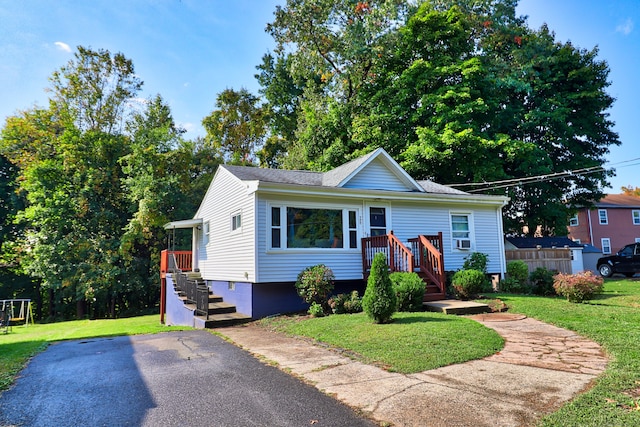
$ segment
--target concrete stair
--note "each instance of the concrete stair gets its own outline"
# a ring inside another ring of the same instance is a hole
[[[237,312],[235,305],[224,302],[222,297],[214,294],[209,290],[207,316],[203,315],[194,315],[194,323],[196,328],[212,328],[230,326],[248,322],[252,320],[251,316]],[[192,310],[196,314],[196,305],[193,301],[189,301],[186,295],[181,289],[176,292],[178,298],[184,302],[185,306]],[[199,272],[188,272],[183,274],[189,279],[197,282],[204,283]]]

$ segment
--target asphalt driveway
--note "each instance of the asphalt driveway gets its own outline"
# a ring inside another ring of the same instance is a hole
[[[374,426],[371,422],[360,417],[354,411],[311,386],[269,365],[262,363],[241,349],[206,331],[198,330],[139,336],[95,339],[57,343],[33,358],[12,388],[0,395],[0,426],[235,426]]]

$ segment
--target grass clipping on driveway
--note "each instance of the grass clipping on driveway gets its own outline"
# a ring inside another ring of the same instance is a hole
[[[365,363],[374,364],[393,372],[414,373],[485,357],[495,353],[503,348],[505,342],[496,332],[472,320],[456,316],[425,312],[395,313],[391,324],[374,324],[364,313],[332,315],[320,318],[313,318],[306,316],[285,316],[261,320],[260,325],[288,334],[306,337],[329,344],[337,348],[347,350],[349,354]]]

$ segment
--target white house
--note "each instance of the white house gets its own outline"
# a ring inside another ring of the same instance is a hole
[[[325,173],[222,165],[218,169],[193,220],[170,222],[165,228],[191,228],[193,232],[193,260],[190,268],[201,273],[202,278],[213,292],[236,306],[238,311],[254,318],[304,309],[301,299],[296,294],[294,284],[303,268],[322,263],[331,268],[335,274],[337,290],[364,289],[364,280],[372,254],[381,250],[386,252],[393,269],[422,270],[423,277],[443,280],[445,271],[461,269],[466,256],[475,251],[489,254],[488,273],[503,275],[506,268],[501,210],[508,201],[507,197],[470,194],[428,181],[415,181],[381,148]],[[439,283],[433,295],[444,297],[444,283]]]

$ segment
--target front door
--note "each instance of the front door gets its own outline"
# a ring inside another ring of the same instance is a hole
[[[388,206],[375,204],[372,204],[367,207],[367,234],[372,237],[388,234],[388,230],[389,220],[388,216],[389,210]]]

